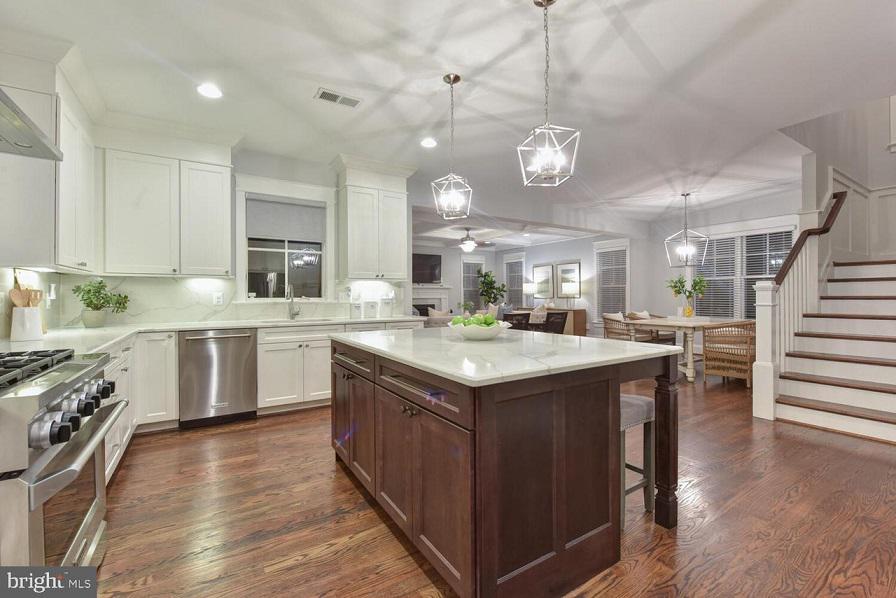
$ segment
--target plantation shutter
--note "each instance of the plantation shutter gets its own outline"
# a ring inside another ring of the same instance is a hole
[[[737,302],[736,292],[737,284],[737,237],[728,238],[709,239],[704,264],[695,268],[695,275],[702,275],[707,281],[707,288],[703,298],[696,298],[695,313],[700,316],[734,318]]]
[[[758,280],[769,279],[775,276],[789,253],[792,243],[792,230],[744,236],[744,277],[743,281],[744,303],[744,318],[755,319],[756,314],[754,286]]]
[[[627,274],[628,252],[627,248],[618,248],[620,249],[596,250],[597,294],[596,300],[597,310],[596,318],[605,313],[627,312]]]
[[[510,261],[505,263],[505,283],[507,287],[507,292],[505,296],[505,302],[520,307],[523,303],[523,261]]]
[[[463,268],[462,284],[463,290],[463,302],[470,302],[474,305],[474,309],[478,309],[480,305],[481,299],[479,296],[477,272],[483,267],[483,263],[475,262],[463,261]]]

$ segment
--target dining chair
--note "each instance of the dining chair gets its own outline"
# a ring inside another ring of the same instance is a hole
[[[620,510],[620,530],[624,529],[626,496],[643,488],[645,510],[653,513],[655,505],[655,478],[654,455],[655,439],[654,434],[655,404],[653,399],[636,395],[620,394],[620,495],[621,499]],[[639,467],[626,461],[626,430],[640,425],[644,425],[643,444],[643,466]],[[626,474],[628,470],[641,474],[641,479],[631,486],[627,486]]]
[[[530,323],[530,330],[534,330],[533,326],[539,326],[539,330],[543,332],[557,334],[563,334],[565,329],[566,323],[569,313],[567,312],[548,312],[544,323],[539,325],[534,325]]]
[[[511,324],[511,329],[528,330],[530,314],[529,312],[519,312],[517,313],[506,313],[503,315],[503,319]]]
[[[606,317],[603,317],[604,331],[604,337],[611,339],[625,340],[637,342],[650,342],[653,338],[650,331],[636,329],[631,323]]]
[[[736,378],[745,380],[747,388],[751,388],[753,364],[756,358],[755,327],[755,322],[742,322],[740,323],[725,323],[707,326],[703,328],[703,380],[705,385],[707,375],[717,375],[725,378]]]

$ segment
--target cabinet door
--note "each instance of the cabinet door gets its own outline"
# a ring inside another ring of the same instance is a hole
[[[231,271],[231,242],[232,236],[231,219],[230,168],[198,163],[180,162],[180,229],[181,273],[205,276],[228,276]]]
[[[377,190],[362,188],[348,187],[346,199],[347,239],[347,278],[356,278],[367,279],[377,278],[380,273],[378,253],[379,249],[378,223],[379,213],[378,208],[379,202]]]
[[[179,272],[179,165],[177,160],[111,150],[106,150],[106,191],[105,238],[106,270],[110,273],[162,274],[175,274]]]
[[[162,332],[160,333],[145,333],[138,335],[134,348],[133,374],[131,394],[137,408],[139,424],[178,420],[177,379],[176,371],[177,363],[177,340],[174,333]]]
[[[309,401],[329,399],[331,395],[329,369],[328,365],[330,361],[331,348],[329,340],[315,340],[304,342],[303,356],[304,364],[304,400]]]
[[[80,171],[79,180],[80,195],[77,208],[76,223],[77,238],[76,245],[78,257],[77,264],[79,268],[90,271],[97,271],[101,270],[97,261],[97,254],[96,241],[98,233],[97,212],[97,198],[95,190],[95,147],[92,141],[83,130],[80,138],[79,167]]]
[[[64,158],[59,165],[59,180],[57,206],[57,264],[73,268],[83,268],[86,264],[82,265],[78,249],[79,206],[82,202],[81,166],[80,161],[82,148],[80,127],[70,112],[63,107],[60,114],[59,127],[59,146]]]
[[[371,493],[375,493],[375,477],[376,463],[375,440],[375,403],[374,399],[375,393],[374,383],[352,373],[347,373],[349,397],[350,422],[350,437],[351,447],[349,452],[351,457],[350,466],[361,482]]]
[[[473,538],[471,533],[473,513],[473,434],[419,407],[413,407],[414,437],[414,471],[413,494],[414,498],[413,541],[419,549],[460,595],[472,595],[473,581]]]
[[[302,343],[285,343],[259,344],[257,354],[258,367],[257,406],[260,408],[299,403],[303,397],[303,354]]]
[[[375,495],[377,500],[399,526],[409,537],[413,537],[411,528],[413,501],[413,424],[406,411],[414,406],[380,387],[376,387],[375,411],[376,425],[376,435],[375,446],[376,456]]]
[[[332,379],[331,418],[332,431],[331,435],[332,445],[337,455],[346,465],[350,465],[350,444],[349,440],[350,434],[350,421],[349,392],[347,375],[348,371],[334,363],[331,367]]]
[[[381,278],[404,280],[408,279],[407,254],[408,250],[407,241],[408,234],[407,211],[407,198],[406,194],[381,191],[379,195],[377,224],[378,230],[378,251],[379,263],[378,272]]]

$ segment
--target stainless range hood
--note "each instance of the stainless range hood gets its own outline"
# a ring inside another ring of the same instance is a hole
[[[62,153],[1,88],[0,90],[0,153],[9,153],[29,157],[59,161],[63,158]]]

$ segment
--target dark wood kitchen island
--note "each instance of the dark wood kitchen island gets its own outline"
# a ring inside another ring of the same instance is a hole
[[[619,384],[625,381],[656,378],[656,523],[668,528],[677,526],[677,407],[678,347],[510,330],[491,342],[464,341],[447,328],[332,334],[332,443],[337,456],[460,596],[555,596],[571,590],[620,559]]]

